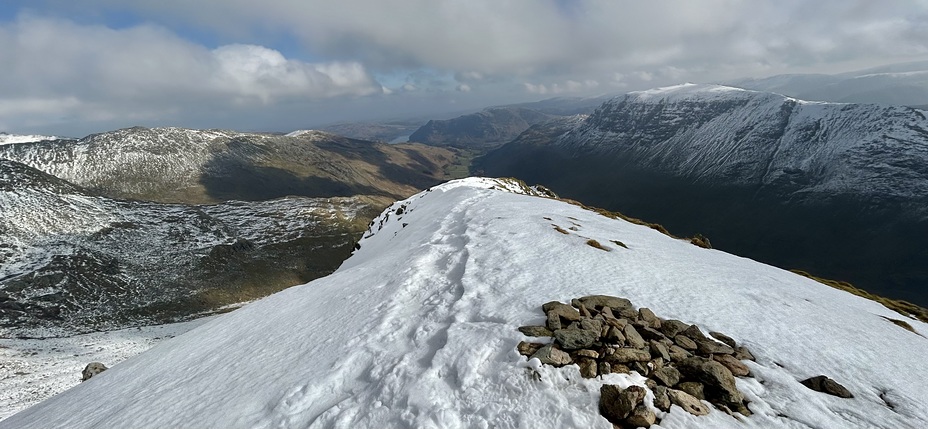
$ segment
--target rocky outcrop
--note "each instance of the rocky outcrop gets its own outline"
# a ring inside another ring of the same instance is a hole
[[[573,299],[570,305],[555,301],[543,304],[547,326],[523,326],[518,330],[528,336],[554,338],[549,344],[523,342],[517,347],[520,353],[530,358],[536,358],[543,364],[557,366],[577,364],[583,377],[592,378],[611,373],[634,371],[648,378],[648,387],[655,395],[654,406],[666,412],[673,403],[695,415],[705,415],[710,411],[701,400],[707,401],[720,409],[750,415],[744,396],[735,386],[735,377],[750,376],[750,370],[738,358],[753,358],[749,351],[727,335],[715,331],[707,335],[697,326],[673,319],[662,319],[647,308],[636,309],[629,300],[612,296],[594,295]],[[600,409],[604,416],[615,425],[627,427],[646,427],[658,422],[657,415],[642,402],[647,388],[638,385],[623,389],[613,385],[604,385],[601,392]]]

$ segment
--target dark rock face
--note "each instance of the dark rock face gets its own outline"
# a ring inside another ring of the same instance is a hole
[[[852,393],[842,385],[835,381],[823,375],[821,375],[801,381],[802,384],[811,389],[816,391],[843,398],[852,398],[854,397]]]

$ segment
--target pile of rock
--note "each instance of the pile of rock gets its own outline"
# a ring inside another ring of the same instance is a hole
[[[554,337],[551,343],[522,342],[517,346],[520,353],[548,365],[559,366],[577,364],[583,377],[591,378],[610,373],[628,373],[635,371],[648,378],[646,385],[654,394],[654,407],[667,412],[672,403],[695,415],[705,415],[710,411],[700,400],[706,400],[724,412],[751,415],[743,395],[735,386],[735,377],[749,376],[749,370],[741,361],[755,359],[749,351],[724,334],[711,331],[707,337],[697,326],[671,319],[660,319],[648,308],[635,309],[629,300],[612,296],[594,295],[572,300],[571,305],[553,301],[542,306],[547,318],[546,326],[523,326],[518,329],[529,337]],[[603,385],[601,392],[600,411],[608,420],[619,426],[646,427],[657,422],[656,416],[643,402],[647,390],[637,385],[624,389],[613,385]]]

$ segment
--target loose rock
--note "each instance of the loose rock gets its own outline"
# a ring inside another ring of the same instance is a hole
[[[538,358],[542,364],[546,364],[556,366],[562,366],[570,364],[572,361],[568,353],[553,347],[553,344],[547,344],[540,348],[536,353],[532,355],[532,358]]]
[[[553,336],[553,332],[544,326],[523,326],[518,328],[518,330],[527,336],[532,337],[549,337]]]
[[[668,394],[668,388],[663,386],[656,386],[652,391],[654,398],[653,405],[660,410],[665,412],[669,411],[671,403]]]
[[[706,386],[706,398],[711,402],[719,402],[725,404],[741,404],[744,398],[740,391],[736,388],[733,374],[724,366],[717,361],[697,357],[693,357],[683,361],[678,364],[678,368],[684,377],[704,383]]]
[[[546,344],[539,343],[532,343],[523,341],[518,344],[517,348],[518,352],[522,355],[531,357],[533,355],[541,348]]]
[[[597,363],[595,359],[581,357],[578,359],[578,363],[580,370],[581,376],[584,378],[595,378],[598,374],[598,367]]]
[[[656,422],[656,416],[645,404],[638,404],[626,419],[626,422],[633,427],[649,427]]]
[[[690,325],[678,320],[674,319],[670,319],[662,321],[661,332],[663,333],[669,338],[673,338],[687,329]]]
[[[854,397],[852,393],[842,385],[835,381],[823,375],[817,376],[801,381],[802,384],[813,390],[842,398],[852,398]]]
[[[699,400],[685,392],[673,389],[668,389],[668,395],[671,403],[675,405],[679,406],[689,413],[697,416],[701,416],[709,414],[709,408]]]
[[[673,338],[675,343],[679,346],[687,350],[696,350],[698,346],[696,342],[689,338],[683,335],[678,335]]]
[[[613,354],[606,357],[609,362],[613,364],[617,363],[624,364],[634,362],[646,362],[651,359],[651,355],[649,351],[643,349],[627,348],[621,348],[616,350]]]
[[[680,380],[681,376],[680,371],[673,367],[663,367],[652,372],[650,377],[658,381],[664,385],[668,387],[672,387],[678,384]]]
[[[92,362],[85,366],[82,372],[82,377],[81,382],[86,381],[95,376],[107,370],[108,369],[103,363],[99,362]]]
[[[557,342],[565,350],[573,350],[589,348],[593,343],[599,339],[599,332],[579,329],[560,329],[555,331],[554,332],[554,337]]]
[[[645,341],[637,331],[632,325],[626,325],[623,331],[627,341],[628,345],[634,348],[644,348],[647,344]]]
[[[643,400],[646,393],[645,389],[639,386],[632,386],[623,390],[619,386],[606,384],[601,387],[600,410],[601,414],[614,424],[621,424]]]
[[[737,377],[748,376],[750,372],[749,368],[744,364],[737,359],[730,355],[714,355],[713,359],[717,361],[723,365],[730,370],[733,375]]]
[[[728,336],[722,333],[714,331],[710,331],[709,333],[712,337],[733,348],[733,349],[737,347],[735,340]]]

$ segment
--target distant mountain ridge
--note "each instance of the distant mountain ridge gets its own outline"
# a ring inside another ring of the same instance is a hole
[[[658,222],[687,235],[699,232],[708,235],[719,248],[789,268],[801,268],[828,277],[850,280],[881,294],[908,299],[923,305],[928,302],[928,254],[923,244],[928,238],[928,120],[924,111],[900,106],[807,102],[780,95],[714,85],[683,85],[621,95],[604,104],[588,117],[537,125],[510,143],[476,161],[475,169],[489,175],[512,176],[551,187],[561,195]]]
[[[92,135],[78,140],[43,141],[0,146],[0,157],[21,162],[61,178],[111,197],[175,203],[214,203],[231,199],[261,200],[291,195],[322,197],[362,195],[380,195],[400,198],[444,180],[443,167],[454,160],[455,153],[451,150],[420,145],[391,145],[350,139],[319,131],[308,132],[295,137],[221,130],[195,130],[179,128],[148,128],[136,127]]]
[[[778,93],[809,100],[857,103],[901,105],[916,107],[928,105],[928,62],[909,62],[832,75],[824,74],[786,74],[757,79],[743,79],[727,82],[728,85],[749,89]]]
[[[409,141],[422,143],[435,146],[448,146],[462,148],[485,149],[501,145],[513,139],[530,126],[553,118],[554,116],[534,110],[520,107],[492,107],[479,112],[446,120],[431,120],[410,135]]]

